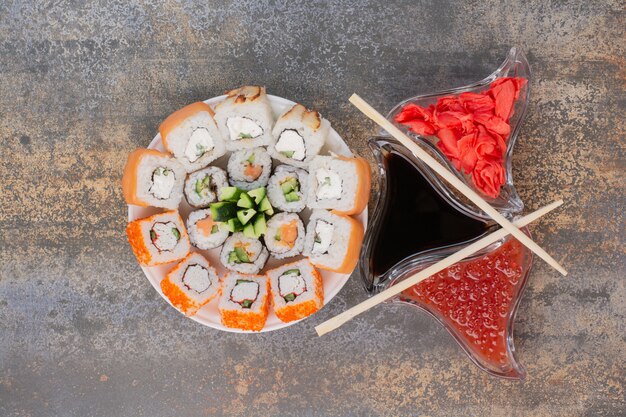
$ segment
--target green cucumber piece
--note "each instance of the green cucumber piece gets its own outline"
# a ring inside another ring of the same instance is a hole
[[[241,231],[243,228],[243,226],[240,221],[236,218],[231,218],[225,223],[224,223],[226,230],[227,230],[234,233],[235,232]]]
[[[247,224],[246,224],[243,229],[243,235],[249,238],[256,238],[255,232],[254,230],[254,226],[252,222],[251,222]]]
[[[220,190],[219,200],[222,201],[226,201],[237,202],[239,198],[242,191],[236,187],[222,187]]]
[[[288,158],[292,158],[295,152],[296,151],[281,151],[279,152]]]
[[[269,215],[273,215],[273,209],[269,200],[266,195],[260,202],[258,205],[258,209],[259,211],[264,212]]]
[[[251,261],[250,260],[247,253],[246,252],[242,247],[235,247],[234,250],[235,253],[240,262],[244,263],[248,263]]]
[[[172,228],[172,233],[178,242],[178,240],[180,240],[181,235],[179,230],[176,228]]]
[[[237,212],[237,217],[241,223],[242,225],[246,225],[252,217],[256,214],[256,210],[249,208],[251,209],[241,210]]]
[[[266,195],[266,191],[265,187],[261,187],[250,191],[248,191],[248,195],[253,198],[254,198],[254,200],[257,205],[260,204]]]
[[[250,164],[254,164],[255,160],[255,155],[256,154],[252,153],[247,160],[248,163]],[[253,137],[249,135],[248,138],[252,138]]]
[[[217,233],[219,230],[219,229],[218,225],[214,225],[211,230],[211,234]]]
[[[291,269],[286,271],[281,275],[301,275],[301,273],[299,269]]]
[[[239,207],[246,208],[253,208],[255,204],[253,200],[246,192],[242,192],[237,203],[238,208]]]
[[[290,293],[283,297],[286,302],[290,302],[295,300],[296,296],[295,293]]]
[[[214,221],[219,222],[229,221],[228,220],[237,216],[237,207],[235,203],[227,201],[222,202],[214,203],[210,205],[211,214]]]
[[[300,198],[296,191],[292,191],[284,195],[286,203],[287,202],[293,202],[300,201]]]
[[[254,233],[256,238],[258,238],[262,235],[264,235],[267,229],[266,220],[265,215],[262,213],[258,213],[260,214],[257,214],[254,220]]]
[[[283,194],[287,194],[292,191],[296,190],[297,191],[299,187],[298,186],[298,180],[295,178],[289,178],[281,183],[280,186],[283,193]]]
[[[236,263],[240,263],[236,253],[235,251],[234,251],[229,252],[227,263],[228,262],[229,264]]]
[[[236,281],[236,285],[238,285],[242,283],[247,283],[252,282],[251,280],[243,279],[239,279],[237,280]]]
[[[156,232],[154,230],[150,230],[150,237],[152,241],[156,240],[157,236]]]
[[[241,304],[242,308],[250,308],[251,306],[254,302],[253,300],[244,300]]]

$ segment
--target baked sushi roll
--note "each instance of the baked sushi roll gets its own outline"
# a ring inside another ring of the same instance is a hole
[[[249,274],[256,274],[264,267],[269,255],[268,251],[258,239],[245,237],[243,233],[237,232],[228,237],[224,243],[220,255],[220,260],[225,267],[233,271]]]
[[[183,166],[188,173],[206,167],[210,163],[224,154],[226,150],[222,136],[214,120],[214,112],[208,104],[201,102],[195,102],[173,113],[165,119],[159,128],[162,142],[164,146]]]
[[[232,151],[270,145],[272,138],[271,132],[274,120],[273,113],[264,87],[256,86],[246,86],[226,92],[227,97],[215,107],[216,113],[215,117],[227,149]]]
[[[318,268],[344,274],[348,274],[353,271],[357,263],[363,239],[364,231],[362,224],[349,216],[323,210],[313,210],[307,226],[303,254],[308,257],[312,264]]]
[[[280,259],[297,256],[302,253],[305,237],[305,229],[302,221],[296,213],[279,213],[270,218],[268,222],[264,240],[267,247],[270,252],[276,259]]]
[[[218,167],[208,167],[189,174],[184,185],[184,192],[187,202],[192,206],[196,208],[206,208],[212,203],[218,200],[219,190],[224,187],[228,187],[228,180],[226,172],[222,169]]]
[[[179,260],[187,256],[190,250],[190,245],[189,238],[182,219],[177,210],[173,210],[132,221],[127,224],[126,231],[131,247],[140,265],[147,266],[154,266]]]
[[[319,153],[325,142],[330,129],[330,123],[325,119],[323,119],[317,111],[309,110],[300,104],[296,104],[279,117],[272,131],[272,142],[268,148],[268,150],[273,158],[277,159],[284,163],[298,167],[303,168],[307,167],[310,161]]]
[[[215,270],[203,256],[197,253],[191,253],[171,270],[161,282],[160,286],[163,293],[169,300],[173,306],[187,316],[192,316],[196,314],[199,309],[218,295],[220,286],[219,278]]]
[[[153,149],[137,149],[129,155],[124,171],[122,182],[123,193],[127,203],[140,206],[151,206],[170,209],[178,208],[183,192],[183,185],[186,173],[182,165],[173,158],[166,154]]]
[[[221,246],[228,237],[229,233],[226,229],[220,228],[220,224],[214,221],[210,209],[204,209],[202,210],[197,210],[190,213],[187,220],[187,228],[190,240],[192,245],[200,249],[207,250]]]
[[[247,191],[267,185],[271,173],[272,165],[272,159],[264,148],[254,148],[237,151],[232,153],[229,159],[227,167],[229,177],[229,181],[231,185]]]
[[[234,273],[229,273],[224,279],[218,306],[222,324],[227,327],[245,330],[259,331],[263,329],[269,312],[269,307],[270,303],[268,279],[265,275],[254,275]]]
[[[287,165],[280,165],[275,169],[274,173],[269,179],[267,189],[268,198],[273,207],[285,212],[292,212],[296,213],[300,212],[305,208],[308,188],[308,173],[302,169]]]
[[[371,184],[371,174],[369,165],[365,159],[358,157],[328,156],[316,156],[310,164],[309,169],[309,184],[307,202],[308,207],[315,209],[331,209],[343,214],[351,215],[360,213],[364,210],[368,203]]]
[[[266,272],[270,282],[273,309],[277,317],[284,322],[289,322],[302,319],[318,311],[324,305],[324,296],[323,283],[320,274],[308,260],[304,259],[292,263],[286,264]]]

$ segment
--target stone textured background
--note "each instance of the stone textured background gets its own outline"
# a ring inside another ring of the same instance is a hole
[[[626,310],[625,193],[626,15],[623,2],[617,1],[362,1],[231,1],[6,1],[0,2],[0,137],[3,147],[0,178],[0,416],[390,415],[625,416]],[[140,270],[123,235],[126,213],[119,182],[128,151],[148,144],[162,119],[185,104],[207,98],[244,83],[264,84],[271,93],[298,101],[321,111],[352,146],[372,160],[364,141],[377,129],[346,101],[356,91],[381,111],[414,94],[458,86],[481,78],[497,67],[513,44],[526,50],[534,72],[529,112],[519,138],[514,160],[516,184],[529,210],[562,196],[568,205],[533,227],[534,237],[571,271],[566,279],[537,260],[518,315],[515,338],[519,356],[529,371],[524,384],[493,379],[473,366],[445,331],[423,314],[400,306],[381,306],[319,340],[312,327],[364,299],[359,279],[355,275],[331,304],[310,320],[275,333],[247,336],[217,332],[183,318],[156,294]]]

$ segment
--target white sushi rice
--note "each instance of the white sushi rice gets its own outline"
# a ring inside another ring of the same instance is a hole
[[[181,219],[177,211],[171,211],[152,216],[152,222],[141,222],[141,230],[144,242],[147,242],[147,247],[151,254],[153,264],[171,261],[182,258],[187,255],[190,249],[190,245],[189,238]]]
[[[222,135],[219,130],[212,115],[206,111],[199,111],[183,120],[180,124],[171,130],[167,136],[166,140],[168,149],[173,153],[176,158],[183,166],[188,173],[205,167],[225,153],[226,149]]]
[[[240,150],[232,153],[228,161],[227,167],[229,178],[229,183],[232,185],[247,191],[267,185],[272,169],[272,161],[270,156],[264,148],[259,147],[257,148]],[[257,177],[246,175],[246,168],[248,165],[261,166],[261,174]]]
[[[274,258],[278,259],[282,259],[299,255],[303,249],[305,237],[305,231],[303,223],[297,214],[293,213],[280,213],[273,216],[267,223],[267,229],[264,238],[265,243]],[[280,236],[280,230],[281,226],[296,221],[297,237],[292,246],[282,243],[281,245]]]
[[[330,124],[326,119],[322,118],[318,112],[310,110],[299,104],[297,104],[283,113],[278,119],[272,131],[272,142],[268,147],[268,151],[272,157],[286,164],[302,168],[306,168],[314,157],[318,155],[324,144],[330,130]]]
[[[353,208],[357,191],[358,179],[358,168],[356,163],[352,160],[344,160],[331,156],[318,156],[313,159],[309,166],[309,183],[307,201],[307,207],[314,209],[336,209],[342,211],[347,211]]]
[[[274,174],[269,179],[267,189],[268,198],[273,207],[275,207],[282,211],[298,213],[302,211],[306,205],[308,186],[308,173],[302,169],[287,165],[280,165],[274,170]],[[295,178],[298,182],[299,190],[293,192],[299,197],[299,201],[287,201],[280,185],[291,178]]]
[[[212,166],[189,174],[185,182],[184,189],[184,193],[188,203],[195,208],[203,208],[207,207],[212,203],[218,200],[218,197],[220,188],[228,186],[228,179],[226,173],[222,168]]]
[[[352,226],[350,222],[342,217],[325,210],[314,210],[311,215],[306,230],[306,236],[304,244],[303,254],[308,257],[315,264],[321,264],[326,265],[332,268],[338,268],[342,264],[347,253]]]
[[[210,209],[204,209],[191,212],[188,217],[187,222],[187,228],[191,242],[196,248],[207,250],[221,246],[228,237],[229,233],[227,230],[221,230],[217,224],[216,231],[207,235],[197,227],[197,222],[211,217],[211,213]]]
[[[182,165],[173,158],[166,156],[148,155],[142,158],[137,170],[137,197],[146,202],[151,206],[170,209],[177,209],[181,201],[186,173]]]
[[[227,150],[233,151],[261,146],[267,146],[272,140],[271,130],[274,122],[274,116],[264,87],[254,86],[246,86],[229,91],[225,100],[219,103],[215,108],[216,113],[215,118],[226,145]]]
[[[204,304],[209,299],[213,298],[218,292],[220,288],[219,278],[216,271],[202,255],[197,253],[193,253],[185,259],[181,265],[172,273],[169,276],[170,281],[189,297],[200,305]]]
[[[246,237],[241,232],[237,232],[226,239],[222,248],[220,255],[220,260],[225,267],[233,271],[249,274],[256,274],[264,267],[269,255],[267,248],[264,247],[260,240]],[[241,247],[247,254],[249,262],[236,261],[228,262],[231,252],[234,252],[236,247]]]
[[[306,258],[302,260],[284,265],[267,272],[270,282],[274,308],[280,308],[288,305],[299,304],[315,298],[318,283],[313,278],[315,268]],[[319,309],[324,301],[320,300]],[[292,301],[287,301],[293,297]]]
[[[245,312],[257,312],[264,308],[268,295],[267,276],[249,275],[230,272],[224,279],[218,307],[220,311],[225,310],[237,310]],[[251,302],[247,308],[242,305],[245,301]]]

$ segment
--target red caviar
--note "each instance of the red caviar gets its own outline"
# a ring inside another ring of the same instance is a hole
[[[455,330],[457,335],[464,340],[466,346],[478,360],[488,368],[503,371],[511,370],[512,364],[507,348],[508,320],[516,299],[519,285],[524,273],[524,258],[526,249],[514,238],[510,238],[502,246],[482,257],[470,261],[458,263],[406,290],[402,294],[402,298],[415,301],[424,306]]]

